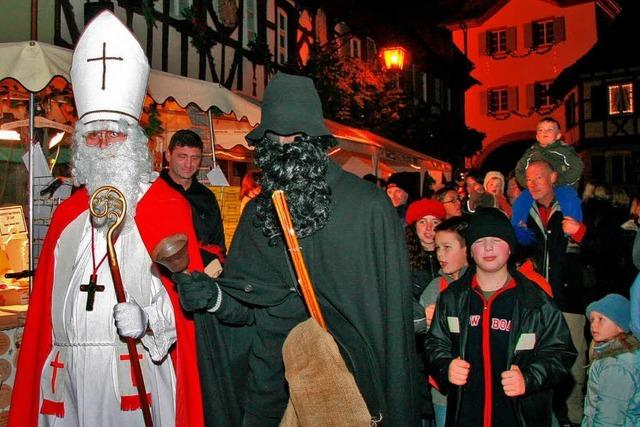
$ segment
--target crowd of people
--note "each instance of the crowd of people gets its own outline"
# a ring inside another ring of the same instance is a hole
[[[577,194],[583,165],[572,147],[563,142],[558,121],[544,117],[537,126],[535,143],[506,177],[498,171],[456,173],[452,182],[434,192],[420,184],[419,174],[400,172],[385,180],[365,176],[370,183],[342,170],[326,153],[338,143],[325,126],[319,95],[310,79],[278,72],[264,91],[261,124],[247,135],[258,169],[243,180],[241,220],[227,252],[217,200],[197,179],[204,145],[196,133],[186,129],[174,133],[164,157],[168,168],[159,175],[152,170],[146,137],[139,123],[150,64],[136,39],[114,15],[104,11],[87,26],[74,52],[71,74],[78,116],[73,143],[73,177],[79,189],[56,210],[39,260],[22,343],[9,416],[9,426],[133,425],[251,427],[326,425],[398,426],[640,426],[640,342],[640,275],[631,286],[640,264],[640,243],[636,242],[640,201],[601,185],[587,186],[582,200]],[[118,188],[123,198],[102,203],[120,210],[124,221],[113,238],[113,223],[89,209],[90,199],[106,186]],[[271,196],[283,190],[299,247],[288,244]],[[172,244],[179,250],[164,257],[171,263],[157,263]],[[124,296],[113,285],[122,284]],[[591,340],[585,332],[589,320]]]
[[[436,426],[490,425],[635,425],[640,424],[639,389],[635,385],[640,353],[631,329],[630,289],[638,270],[633,263],[632,250],[638,227],[638,199],[631,199],[622,187],[612,190],[604,184],[585,183],[582,199],[578,195],[583,165],[573,148],[563,142],[559,122],[546,116],[537,125],[536,140],[506,177],[501,172],[472,170],[455,173],[454,180],[436,191],[431,197],[416,197],[421,181],[418,173],[397,173],[390,177],[385,188],[404,228],[410,257],[415,326],[419,355],[424,355],[423,376],[429,379],[431,403],[422,414],[424,419],[433,418]],[[611,382],[594,368],[601,365],[613,366]],[[625,384],[625,399],[613,392],[616,383]],[[536,353],[519,361],[521,345]],[[521,396],[518,405],[511,407],[505,397]],[[519,336],[518,342],[506,339],[499,331]],[[592,340],[585,333],[587,320],[591,322]],[[602,318],[612,328],[602,333]],[[514,380],[519,387],[515,394],[511,393]],[[544,313],[529,313],[532,306]],[[614,375],[616,369],[627,374]]]

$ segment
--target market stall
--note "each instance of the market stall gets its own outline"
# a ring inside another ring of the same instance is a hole
[[[30,233],[31,267],[38,252],[38,244],[44,236],[52,210],[65,193],[39,195],[51,181],[54,164],[64,173],[64,165],[68,162],[71,136],[76,114],[68,75],[73,51],[39,42],[0,43],[0,125],[0,154],[0,176],[7,176],[0,186],[0,205],[11,201],[17,205],[24,205]],[[229,200],[252,161],[252,151],[244,137],[260,120],[260,102],[244,95],[233,92],[218,84],[152,70],[141,124],[147,131],[156,169],[162,168],[163,154],[173,133],[179,129],[190,128],[199,133],[205,143],[205,160],[200,178],[219,185],[209,172],[217,168],[224,185],[230,183],[232,187],[225,190]],[[437,185],[452,176],[450,164],[414,151],[373,133],[326,120],[327,126],[339,141],[339,146],[330,151],[331,157],[345,169],[359,176],[369,173],[385,178],[393,172],[410,171],[431,174]],[[235,207],[229,204],[229,217],[235,217]],[[29,165],[27,177],[22,162]],[[225,194],[218,190],[218,196]]]
[[[0,43],[0,157],[6,178],[0,189],[0,204],[25,205],[30,234],[31,267],[37,257],[37,243],[43,238],[55,199],[39,200],[39,195],[53,178],[52,171],[55,164],[63,164],[67,161],[75,114],[69,75],[72,51],[43,43],[31,42]],[[249,128],[257,124],[260,116],[259,107],[218,84],[187,78],[152,69],[142,122],[150,137],[150,146],[157,168],[161,167],[162,155],[171,136],[179,128],[192,128],[199,131],[204,141],[209,159],[204,166],[208,169],[216,167],[215,155],[249,161],[251,157],[243,156],[244,149],[216,145],[212,124],[214,117],[223,117],[227,120],[242,121],[242,125]],[[22,164],[22,160],[27,165],[28,177]]]

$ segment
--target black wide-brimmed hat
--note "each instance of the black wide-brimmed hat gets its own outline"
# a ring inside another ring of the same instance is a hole
[[[274,76],[265,89],[262,105],[262,119],[260,125],[245,136],[250,145],[263,138],[267,131],[282,136],[288,136],[299,133],[309,136],[326,136],[331,134],[324,122],[321,102],[313,81],[306,77],[292,75],[280,72]]]

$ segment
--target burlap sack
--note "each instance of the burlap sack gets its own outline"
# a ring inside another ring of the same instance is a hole
[[[322,329],[314,319],[309,319],[292,329],[283,345],[283,358],[285,366],[285,376],[289,385],[290,399],[280,427],[333,426],[347,427],[354,426],[371,426],[371,417],[353,376],[348,370],[336,344],[331,335]]]

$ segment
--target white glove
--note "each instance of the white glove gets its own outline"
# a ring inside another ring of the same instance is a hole
[[[135,302],[131,302],[119,303],[114,306],[113,313],[118,334],[123,337],[128,337],[136,339],[140,338],[145,335],[148,323],[148,316],[144,310]]]

